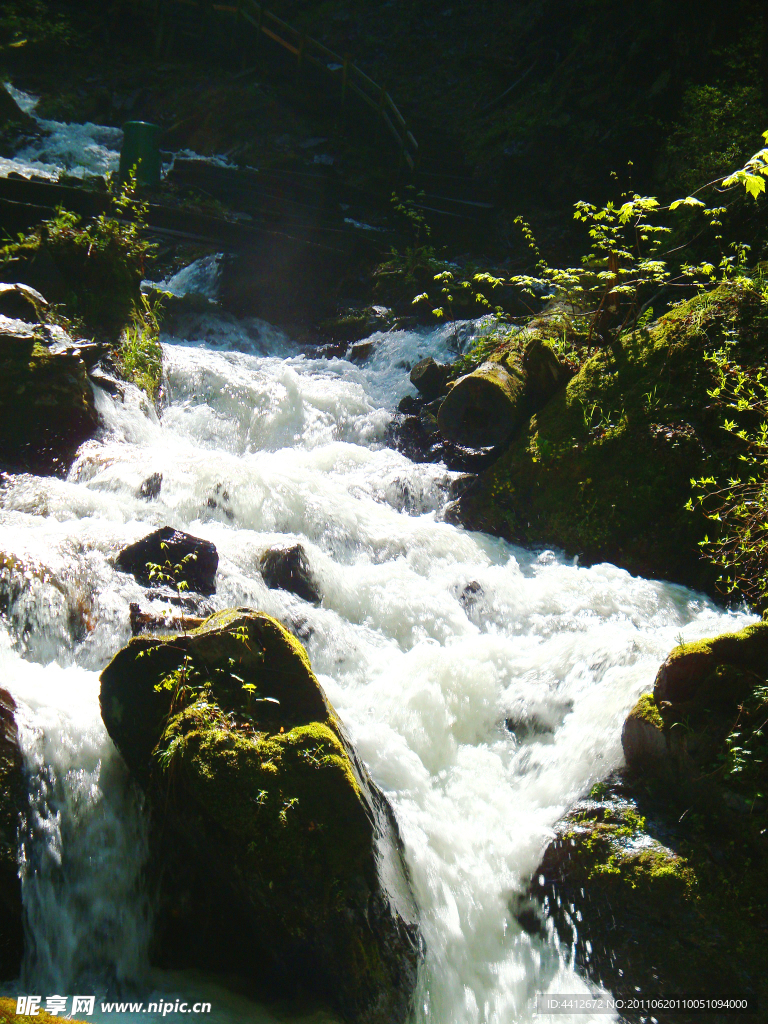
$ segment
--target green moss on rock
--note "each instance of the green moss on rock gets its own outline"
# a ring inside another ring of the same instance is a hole
[[[708,526],[700,513],[686,511],[693,476],[729,477],[738,467],[738,452],[710,410],[711,368],[705,357],[729,339],[736,342],[732,357],[750,365],[768,356],[768,302],[759,291],[742,282],[732,282],[682,304],[660,319],[650,331],[637,331],[595,354],[515,438],[506,453],[479,478],[477,487],[462,499],[456,514],[463,523],[530,545],[557,545],[589,562],[608,560],[647,576],[668,578],[714,592],[716,572],[700,558],[699,544]]]
[[[158,872],[166,872],[158,926],[165,956],[177,966],[210,965],[210,949],[247,974],[262,974],[266,964],[274,977],[293,985],[297,976],[329,1000],[351,1021],[379,1024],[406,1020],[414,990],[419,943],[412,900],[392,811],[365,771],[316,679],[303,646],[275,620],[258,612],[231,610],[216,613],[187,635],[164,638],[135,638],[102,673],[101,705],[105,725],[150,800]],[[208,904],[198,887],[221,896]],[[238,925],[233,929],[230,908],[234,906]],[[378,868],[388,863],[386,883]]]

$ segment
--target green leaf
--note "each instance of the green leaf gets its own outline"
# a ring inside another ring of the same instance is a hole
[[[691,206],[706,206],[703,202],[691,196],[689,196],[684,199],[680,199],[673,202],[670,206],[670,210],[673,211],[682,205]]]

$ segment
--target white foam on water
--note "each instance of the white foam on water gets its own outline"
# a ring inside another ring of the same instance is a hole
[[[92,825],[77,792],[100,793],[104,834],[102,855],[122,864],[127,845],[142,850],[139,808],[128,809],[125,785],[98,717],[96,674],[128,636],[128,604],[148,600],[136,581],[112,567],[119,549],[161,525],[173,525],[215,542],[221,558],[214,608],[249,604],[276,616],[304,637],[313,665],[376,780],[390,798],[401,827],[427,948],[416,1017],[423,1024],[496,1024],[533,1020],[532,1000],[537,991],[587,992],[565,949],[521,931],[513,915],[514,900],[525,891],[558,817],[593,784],[621,763],[621,722],[681,632],[687,641],[743,626],[752,616],[719,610],[702,596],[675,585],[645,581],[608,564],[583,568],[553,552],[534,553],[445,523],[441,515],[456,476],[440,466],[415,464],[383,444],[393,408],[410,389],[407,370],[428,352],[447,360],[456,349],[453,328],[375,335],[376,351],[367,365],[309,359],[275,329],[213,317],[164,347],[168,402],[161,419],[131,387],[123,400],[97,394],[102,435],[83,446],[67,479],[9,476],[0,494],[0,550],[6,558],[1,587],[8,596],[13,687],[31,710],[26,754],[42,779],[57,775],[56,829],[51,801],[40,803],[36,864],[61,840],[61,863],[81,872]],[[318,608],[265,585],[257,569],[263,551],[288,539],[303,543],[324,598]],[[139,974],[139,924],[128,947],[93,962],[102,977]],[[88,915],[90,902],[118,907],[131,886],[133,857],[119,891],[90,892],[81,912]],[[35,935],[56,932],[47,902],[38,898],[32,918]],[[65,938],[50,939],[49,973],[69,962]],[[149,501],[140,496],[141,483],[152,474],[162,474],[161,492]],[[204,346],[196,333],[219,332],[216,350]],[[234,1023],[240,1010],[223,1007],[215,1019]],[[81,779],[69,792],[62,780]]]

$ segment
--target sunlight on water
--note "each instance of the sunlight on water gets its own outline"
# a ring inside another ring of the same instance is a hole
[[[97,673],[129,635],[128,603],[148,599],[134,579],[114,571],[112,560],[121,548],[162,524],[178,526],[216,543],[221,562],[213,607],[250,604],[275,616],[302,635],[317,673],[379,785],[391,799],[402,830],[428,951],[422,974],[417,1019],[432,1024],[531,1021],[536,991],[587,991],[562,950],[521,931],[510,908],[525,890],[556,820],[579,795],[621,762],[620,724],[637,696],[651,687],[657,666],[682,632],[688,641],[747,623],[749,616],[725,613],[682,587],[638,579],[606,563],[583,569],[551,552],[532,553],[441,521],[456,475],[437,465],[416,465],[383,445],[391,410],[409,389],[408,368],[428,352],[450,359],[454,340],[449,329],[381,334],[369,365],[307,359],[284,335],[267,325],[207,317],[164,346],[168,403],[161,419],[130,386],[123,400],[96,395],[104,426],[101,437],[83,446],[67,480],[9,476],[1,490],[0,535],[9,637],[2,650],[4,677],[24,706],[24,745],[36,783],[25,850],[25,899],[38,954],[27,964],[30,976],[66,986],[95,971],[102,985],[142,981],[147,907],[132,895],[145,850],[140,811],[98,717]],[[319,608],[265,586],[257,567],[262,551],[289,538],[303,542],[324,598]],[[219,999],[216,1021],[278,1020],[200,982]],[[160,494],[149,501],[140,496],[141,483],[152,474],[162,474]],[[95,844],[109,871],[84,870]],[[74,936],[104,936],[98,947],[75,948]],[[218,340],[204,348],[196,334]]]

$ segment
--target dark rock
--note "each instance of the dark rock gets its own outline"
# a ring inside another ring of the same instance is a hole
[[[742,839],[744,814],[739,814],[738,832],[720,824],[702,827],[700,817],[688,826],[688,798],[666,784],[654,790],[643,777],[621,771],[596,787],[591,798],[580,801],[555,827],[556,837],[548,846],[528,890],[552,920],[561,943],[574,951],[577,966],[593,981],[607,987],[616,996],[644,994],[664,997],[692,991],[701,997],[722,995],[739,978],[739,992],[763,997],[768,954],[758,926],[749,922],[766,896],[763,879],[765,853],[751,852],[758,862],[749,867]],[[721,844],[730,847],[730,858],[717,857]],[[628,1015],[626,1020],[639,1024],[644,1016],[639,1012]]]
[[[261,613],[243,609],[217,613],[190,634],[167,638],[137,637],[117,655],[101,675],[101,709],[106,728],[146,795],[149,812],[150,872],[158,891],[153,958],[164,967],[218,969],[295,994],[297,986],[328,999],[350,1024],[404,1024],[412,1012],[421,945],[416,913],[396,822],[388,804],[359,759],[315,677],[303,647],[278,622]],[[159,684],[186,664],[188,694],[174,694]],[[203,711],[197,693],[206,695]]]
[[[89,370],[88,377],[97,386],[108,393],[116,397],[123,397],[125,393],[125,383],[105,372],[99,365]]]
[[[37,121],[29,114],[21,110],[6,88],[0,85],[0,155],[7,156],[13,156],[25,140],[39,136],[44,133]]]
[[[463,588],[459,596],[459,601],[465,609],[473,608],[484,596],[484,592],[480,583],[476,581],[471,581]]]
[[[359,341],[378,331],[386,331],[394,325],[395,319],[391,310],[383,306],[371,306],[363,308],[348,309],[319,323],[318,330],[324,335],[330,337],[336,342],[345,342],[350,343]]]
[[[419,416],[419,420],[424,436],[430,443],[435,436],[440,434],[437,417],[430,411],[424,408]]]
[[[23,761],[15,718],[16,706],[12,696],[5,690],[0,689],[0,980],[7,981],[19,977],[24,949],[21,884],[19,879],[18,854],[18,835],[26,794],[23,770]]]
[[[122,550],[116,560],[115,565],[118,570],[134,575],[141,584],[148,585],[152,582],[147,565],[151,563],[165,566],[170,562],[170,567],[181,566],[176,581],[184,581],[192,589],[200,593],[207,594],[215,592],[218,555],[214,544],[170,527],[164,527]],[[187,562],[182,561],[189,556],[193,556]]]
[[[310,348],[306,353],[310,358],[323,358],[327,359],[338,358],[342,358],[346,353],[348,346],[346,342],[332,342],[327,344]]]
[[[347,352],[347,357],[350,361],[357,362],[364,362],[368,360],[375,350],[375,342],[370,340],[356,342],[350,346]]]
[[[6,317],[19,319],[36,323],[41,322],[41,314],[48,306],[48,302],[39,292],[27,285],[19,283],[4,284],[0,282],[0,314]]]
[[[138,492],[138,496],[146,500],[153,500],[157,498],[161,491],[163,479],[163,474],[159,472],[155,472],[142,482]]]
[[[410,381],[424,397],[429,401],[436,399],[445,392],[450,366],[438,363],[430,356],[418,362],[412,369],[410,373]]]
[[[50,345],[43,331],[38,338],[35,326],[22,321],[0,316],[0,462],[44,473],[65,466],[81,443],[95,432],[98,421],[86,367],[73,342],[71,349]]]
[[[398,406],[398,411],[405,415],[418,415],[423,406],[423,400],[414,397],[410,395],[406,395],[400,402]]]
[[[267,586],[271,589],[280,589],[290,592],[311,603],[319,603],[323,598],[312,572],[304,547],[298,543],[288,547],[274,548],[267,551],[260,557],[259,568]]]

